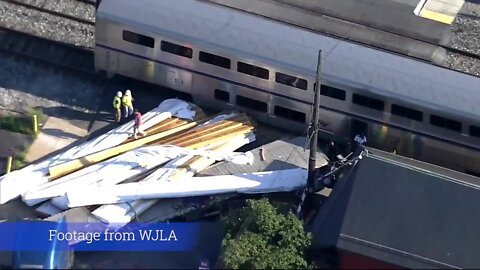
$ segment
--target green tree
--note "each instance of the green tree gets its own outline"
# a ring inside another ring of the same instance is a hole
[[[229,213],[225,222],[226,228],[226,235],[222,244],[222,259],[223,267],[227,268],[236,269],[252,268],[259,269],[285,269],[312,268],[304,257],[307,248],[310,247],[312,236],[304,231],[303,223],[297,219],[295,215],[290,211],[286,214],[280,213],[278,209],[270,203],[266,198],[258,200],[247,200],[247,206]]]

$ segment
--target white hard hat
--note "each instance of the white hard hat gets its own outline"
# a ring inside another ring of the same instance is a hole
[[[129,96],[130,94],[131,96],[131,93],[129,89],[128,89],[125,91],[125,95]]]
[[[122,92],[120,91],[118,91],[117,94],[118,97],[122,97]]]

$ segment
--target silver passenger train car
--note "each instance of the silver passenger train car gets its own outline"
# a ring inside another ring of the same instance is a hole
[[[369,146],[389,151],[475,175],[480,175],[480,79],[397,55],[339,40],[282,23],[197,0],[137,0],[102,0],[97,11],[95,61],[96,71],[104,71],[110,76],[118,74],[189,93],[197,104],[216,109],[239,109],[247,112],[262,122],[303,134],[310,120],[318,50],[322,50],[324,56],[321,87],[321,134],[324,138],[351,139],[354,134],[362,131],[367,134]]]

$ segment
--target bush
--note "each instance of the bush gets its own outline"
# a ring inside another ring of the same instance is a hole
[[[32,108],[28,110],[28,114],[31,119],[34,116],[32,115],[37,115],[37,117],[38,123],[42,123],[46,121],[47,117],[43,112],[41,109]]]
[[[33,129],[33,115],[37,115],[37,123],[41,123],[41,122],[45,121],[46,117],[40,110],[30,109],[27,116],[6,116],[0,117],[0,128],[6,130],[14,132],[36,136],[36,135]]]
[[[278,209],[274,206],[266,199],[259,200],[247,200],[247,206],[241,209],[232,212],[228,215],[225,223],[227,232],[222,244],[222,257],[223,267],[234,269],[252,268],[259,269],[303,269],[312,267],[304,258],[306,250],[311,244],[311,235],[305,232],[302,222],[297,219],[294,214],[290,211],[286,214],[279,213]]]
[[[0,118],[0,128],[6,130],[19,133],[28,134],[33,134],[32,125],[31,121],[25,117],[9,116],[5,116]]]
[[[12,162],[12,171],[15,170],[21,169],[23,167],[27,164],[24,153],[16,153],[18,154],[14,155]]]

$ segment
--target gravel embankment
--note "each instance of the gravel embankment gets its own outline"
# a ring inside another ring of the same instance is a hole
[[[25,113],[31,108],[40,108],[47,111],[60,107],[67,107],[73,110],[87,113],[96,112],[104,85],[98,81],[81,76],[73,72],[55,70],[47,65],[43,65],[20,59],[0,53],[0,110],[9,113]]]
[[[475,3],[466,1],[458,14],[456,19],[451,28],[453,35],[450,45],[455,48],[459,49],[480,55],[480,0]]]
[[[67,19],[27,8],[2,1],[0,4],[0,25],[7,28],[31,34],[37,36],[71,44],[78,46],[89,47],[94,47],[94,26]]]
[[[480,1],[474,1],[468,2],[466,1],[457,16],[451,27],[453,36],[449,45],[458,49],[480,55]],[[458,55],[450,52],[445,63],[445,67],[469,73],[473,75],[480,76],[480,60]]]
[[[77,0],[16,0],[17,2],[21,2],[26,4],[33,5],[39,8],[57,12],[93,22],[95,22],[95,6],[90,4],[85,3]]]
[[[479,76],[480,78],[480,60],[456,54],[457,53],[450,53],[450,51],[447,55],[447,58],[444,64],[444,66],[451,69],[460,71],[465,72],[472,75]]]

